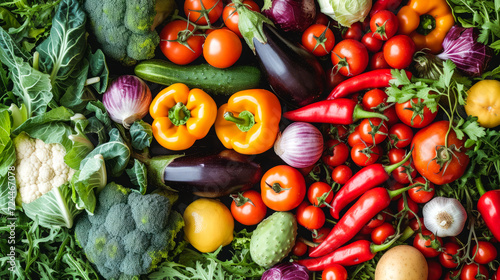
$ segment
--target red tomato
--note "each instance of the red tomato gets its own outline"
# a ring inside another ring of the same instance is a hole
[[[289,211],[299,206],[305,197],[306,191],[306,185],[304,177],[298,170],[287,165],[278,165],[268,170],[263,176],[261,180],[261,192],[262,198],[266,206],[276,211]]]
[[[406,186],[394,180],[389,180],[388,183],[388,190],[392,190],[391,191],[400,189]],[[392,198],[391,201],[395,201],[399,200],[402,196],[403,195],[399,194]]]
[[[359,126],[356,126],[354,130],[351,134],[349,134],[347,142],[348,144],[351,148],[355,146],[356,144],[363,143],[363,141],[362,141],[359,129]]]
[[[434,184],[426,180],[422,177],[418,177],[413,180],[413,184],[417,186],[408,190],[408,194],[410,198],[414,201],[418,203],[425,203],[431,200],[433,197],[435,193],[435,189]]]
[[[373,37],[385,41],[394,36],[398,30],[399,26],[399,20],[395,14],[387,10],[382,10],[372,15],[370,22],[370,28],[373,33]]]
[[[359,143],[355,145],[354,145],[351,150],[351,158],[356,165],[361,166],[367,166],[372,164],[376,162],[379,158],[381,154],[381,150],[379,146],[375,145],[376,146],[369,146],[364,143]]]
[[[370,90],[363,95],[362,102],[363,109],[367,110],[368,111],[378,111],[383,108],[387,106],[387,98],[388,98],[387,94],[383,91],[377,88],[375,89]]]
[[[314,233],[311,240],[315,243],[320,243],[324,241],[330,232],[332,230],[329,228],[323,227],[319,229],[318,229],[315,235]]]
[[[329,130],[328,133],[329,135],[335,139],[337,139],[346,140],[349,134],[348,128],[346,126],[342,125],[331,125]]]
[[[267,208],[263,202],[260,193],[253,190],[249,190],[231,197],[233,197],[233,200],[231,204],[231,212],[234,218],[239,222],[244,225],[255,225],[259,223],[266,216]]]
[[[303,242],[299,240],[296,240],[295,244],[292,250],[292,254],[299,257],[304,255],[307,251],[308,250],[308,246]]]
[[[371,56],[369,64],[369,68],[370,70],[383,69],[388,69],[392,67],[387,63],[387,62],[385,59],[384,54],[382,51],[376,53]]]
[[[351,168],[345,165],[341,165],[334,168],[331,175],[333,180],[339,184],[343,185],[344,184],[352,177],[352,172]]]
[[[440,252],[439,257],[438,256],[439,261],[443,267],[453,269],[453,268],[457,268],[458,264],[455,260],[454,257],[459,257],[459,251],[460,247],[458,244],[451,242],[447,242],[449,243],[445,243],[442,247],[442,252]]]
[[[402,184],[409,184],[413,178],[415,178],[417,174],[417,172],[413,163],[410,158],[409,160],[404,163],[399,167],[392,171],[391,175],[396,181]]]
[[[464,174],[469,162],[469,158],[464,147],[465,139],[459,140],[453,130],[448,133],[449,121],[438,121],[418,131],[413,138],[411,146],[413,147],[412,157],[415,167],[420,174],[436,185],[441,185],[450,183],[459,178]],[[446,149],[445,144],[452,148]],[[448,134],[447,142],[444,140]],[[439,161],[444,161],[442,166]]]
[[[450,271],[446,273],[444,280],[455,280],[460,271]]]
[[[184,3],[184,11],[189,21],[199,25],[203,25],[212,24],[216,22],[220,17],[223,11],[223,2],[219,0],[186,0]]]
[[[407,208],[412,211],[408,211],[407,215],[408,219],[412,219],[415,217],[414,213],[417,214],[418,214],[419,209],[418,204],[411,199],[412,198],[407,197],[406,202],[407,200]],[[398,212],[402,212],[405,207],[404,200],[405,199],[401,198],[397,201],[397,208]]]
[[[489,279],[489,275],[488,270],[485,266],[478,264],[473,263],[469,264],[465,264],[462,269],[460,276],[460,280],[468,280],[485,279]],[[479,275],[483,275],[482,277]]]
[[[384,45],[383,49],[384,57],[386,61],[392,68],[401,69],[407,68],[411,64],[415,50],[415,44],[409,36],[405,35],[396,35],[388,40]]]
[[[384,42],[381,40],[373,36],[375,34],[372,32],[368,32],[362,37],[361,41],[365,46],[369,52],[375,53],[381,50],[382,47]]]
[[[220,30],[215,30],[208,35],[205,41],[203,48],[203,55],[206,61],[211,65],[218,68],[226,68],[232,66],[239,58],[242,52],[242,44],[240,39],[233,31],[222,29],[218,29]]]
[[[358,41],[351,39],[345,39],[338,43],[334,48],[332,52],[331,57],[332,62],[338,71],[343,75],[347,77],[355,76],[363,72],[366,68],[368,64],[369,59],[368,52],[366,48],[363,44]]]
[[[413,246],[419,250],[425,257],[430,258],[438,256],[440,252],[435,248],[439,248],[442,243],[442,239],[440,237],[436,237],[434,234],[427,230],[423,230],[421,234],[420,233],[416,235],[414,239]]]
[[[348,28],[344,30],[346,31],[342,33],[342,39],[352,39],[358,41],[360,41],[362,38],[364,33],[363,24],[360,22],[355,22]]]
[[[329,68],[329,69],[326,73],[326,77],[327,87],[326,91],[330,91],[332,90],[342,82],[347,78],[334,69],[336,68],[334,64],[333,66]]]
[[[433,113],[427,106],[423,104],[421,99],[414,98],[403,103],[396,103],[395,107],[397,115],[402,122],[407,125],[414,128],[422,128],[426,126],[432,122],[435,118],[438,112],[438,111]]]
[[[383,112],[383,113],[388,119],[386,122],[389,127],[393,127],[392,126],[400,121],[397,115],[396,111],[395,106],[389,106],[391,107],[387,107]]]
[[[349,147],[345,143],[335,139],[331,139],[326,141],[326,149],[322,158],[324,163],[331,167],[335,167],[341,165],[345,163],[349,157],[350,153],[349,152]]]
[[[389,130],[389,136],[390,142],[392,146],[398,148],[402,148],[406,147],[411,143],[413,136],[413,131],[410,126],[403,124],[405,123],[398,123],[396,124],[391,126]]]
[[[307,207],[299,209],[298,210],[296,215],[298,224],[299,224],[310,230],[315,230],[320,228],[324,225],[326,218],[324,213],[322,209],[313,205],[308,205]]]
[[[380,226],[385,222],[387,214],[383,212],[381,212],[371,219],[366,225],[367,227],[372,228],[376,228]]]
[[[374,244],[375,244],[379,245],[385,243],[388,238],[396,233],[396,231],[394,227],[391,223],[385,223],[381,224],[380,226],[375,228],[371,233],[371,238]]]
[[[364,119],[360,122],[359,127],[359,131],[361,139],[368,144],[374,144],[376,145],[382,143],[386,139],[388,132],[388,127],[382,119],[378,118],[367,118],[369,119]]]
[[[409,226],[415,231],[416,231],[420,229],[420,226],[422,226],[422,230],[426,230],[423,220],[423,218],[419,217],[416,218],[411,220],[410,219]],[[419,223],[420,220],[420,225]]]
[[[474,261],[480,264],[487,264],[491,262],[496,259],[497,255],[497,250],[495,246],[491,243],[486,241],[478,241],[471,252],[471,256],[475,254]]]
[[[316,17],[313,23],[314,24],[321,24],[327,26],[328,26],[330,22],[330,18],[323,13],[319,12],[317,12],[316,15]]]
[[[335,44],[335,37],[332,31],[325,25],[314,24],[310,26],[303,32],[301,40],[303,46],[311,53],[316,56],[323,56],[329,54],[333,48]]]
[[[337,264],[333,264],[325,269],[322,273],[322,280],[345,280],[348,278],[348,274],[346,269],[342,266]]]
[[[392,148],[387,152],[389,163],[392,164],[393,164],[401,162],[405,157],[407,153],[408,152],[404,149]]]
[[[428,267],[428,276],[427,280],[440,280],[443,272],[443,270],[439,262],[429,260],[427,261]]]
[[[333,195],[332,187],[326,183],[324,182],[316,182],[312,184],[308,187],[307,193],[307,197],[310,203],[316,206],[322,207],[326,207],[325,203],[330,204],[333,199]]]
[[[232,31],[240,37],[242,37],[241,33],[238,26],[239,18],[238,12],[236,11],[234,3],[230,3],[224,7],[222,14],[222,18],[225,25]],[[260,12],[260,8],[258,4],[252,0],[244,0],[242,3],[249,9],[256,12]]]
[[[184,30],[194,30],[194,26],[182,20],[175,20],[165,25],[160,34],[161,41],[160,42],[160,47],[164,55],[172,62],[179,65],[189,64],[201,55],[203,51],[204,38],[200,32],[196,31],[193,36],[188,36],[189,31],[187,32]],[[191,49],[184,45],[182,44],[187,44]]]

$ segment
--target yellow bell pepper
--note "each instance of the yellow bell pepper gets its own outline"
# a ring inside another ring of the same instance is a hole
[[[212,125],[214,124],[217,112],[217,106],[212,97],[200,89],[194,89],[190,90],[185,84],[177,83],[166,88],[159,92],[150,105],[150,114],[154,120],[152,125],[153,131],[153,135],[159,144],[170,150],[183,150],[192,146],[196,140],[203,138],[207,135]]]
[[[237,92],[229,98],[228,103],[224,104],[219,108],[215,125],[215,130],[218,137],[224,146],[228,149],[232,149],[241,154],[259,154],[264,152],[272,147],[279,131],[279,124],[281,117],[281,106],[279,100],[272,92],[262,89],[251,89]]]
[[[407,35],[411,37],[415,43],[417,49],[421,49],[426,48],[430,49],[431,53],[436,54],[442,50],[442,43],[446,35],[455,22],[451,9],[445,0],[410,0],[407,5],[402,7],[397,14],[399,21],[399,33]]]

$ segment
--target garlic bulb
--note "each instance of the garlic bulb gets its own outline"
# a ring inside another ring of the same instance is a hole
[[[453,198],[440,197],[436,197],[424,205],[423,210],[423,215],[425,227],[439,237],[456,236],[463,230],[467,216],[466,210],[458,200]]]

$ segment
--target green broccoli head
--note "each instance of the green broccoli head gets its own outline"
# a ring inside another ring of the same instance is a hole
[[[88,240],[89,232],[92,227],[92,225],[89,220],[87,215],[81,215],[77,222],[75,226],[75,238],[79,245],[83,248],[87,245]]]
[[[137,229],[130,232],[123,237],[125,249],[128,252],[130,252],[138,254],[142,254],[147,251],[149,246],[150,246],[150,241],[152,237],[148,234],[138,229]],[[166,247],[159,247],[158,249],[160,250]],[[138,243],[137,240],[141,240]]]
[[[138,229],[147,233],[160,233],[166,226],[169,213],[170,202],[167,198],[157,194],[146,195],[142,195],[136,192],[129,194],[128,203],[130,205],[132,212],[132,216]]]

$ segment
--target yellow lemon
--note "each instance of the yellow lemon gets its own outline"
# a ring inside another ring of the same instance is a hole
[[[234,220],[229,209],[224,204],[219,201],[212,199],[201,198],[193,202],[186,208],[183,216],[185,223],[184,231],[186,240],[200,252],[213,252],[222,245],[223,246],[228,245],[233,240]]]

